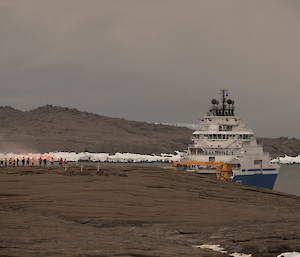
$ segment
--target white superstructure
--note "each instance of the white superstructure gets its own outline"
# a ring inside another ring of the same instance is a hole
[[[222,94],[222,102],[219,107],[219,102],[213,98],[212,103],[212,107],[200,123],[200,129],[193,132],[192,140],[193,144],[189,145],[187,154],[181,161],[216,162],[221,162],[229,164],[234,167],[233,174],[233,181],[238,183],[252,185],[256,179],[268,180],[268,186],[261,187],[273,188],[280,165],[270,163],[270,158],[268,153],[264,153],[261,145],[258,145],[253,133],[250,129],[246,128],[244,123],[240,117],[234,113],[234,101],[227,99],[226,90],[220,90]],[[205,170],[202,166],[198,173],[213,173],[214,171],[209,169]],[[250,178],[251,183],[247,182]],[[258,185],[253,186],[261,186],[259,182]],[[247,176],[242,178],[239,176]],[[254,175],[260,175],[254,177]]]

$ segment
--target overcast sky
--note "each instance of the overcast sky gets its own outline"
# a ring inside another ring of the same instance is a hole
[[[91,0],[86,1],[66,0],[28,0],[24,1],[0,1],[0,44],[1,48],[0,69],[1,86],[0,97],[0,105],[7,106],[26,111],[48,104],[73,108],[111,117],[117,117],[139,121],[170,123],[198,123],[197,118],[202,118],[208,109],[212,98],[220,99],[219,89],[229,89],[229,96],[236,102],[236,111],[257,136],[268,137],[286,136],[300,138],[299,120],[300,100],[300,0],[253,0],[249,1],[233,0]]]

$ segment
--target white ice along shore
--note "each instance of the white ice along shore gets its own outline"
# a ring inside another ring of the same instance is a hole
[[[280,157],[278,157],[271,160],[271,163],[286,164],[300,164],[300,155],[293,157],[285,155],[286,156]]]
[[[102,153],[97,153],[83,152],[79,153],[73,152],[58,152],[36,153],[27,153],[17,154],[12,152],[8,153],[0,153],[0,159],[5,159],[9,160],[11,158],[16,160],[17,159],[22,160],[23,156],[26,160],[28,158],[30,159],[35,158],[33,159],[45,158],[50,160],[51,157],[53,157],[54,161],[58,161],[59,157],[70,162],[86,161],[97,162],[127,163],[153,162],[168,162],[179,161],[181,158],[183,153],[175,150],[175,154],[169,154],[163,153],[159,155],[149,154],[145,155],[133,153],[120,153],[118,152],[114,154]],[[272,163],[285,164],[300,164],[300,155],[293,157],[285,155],[284,157],[278,157],[271,160]]]
[[[10,152],[12,153],[0,153],[0,159],[5,160],[5,157],[8,161],[10,159],[15,160],[19,159],[21,161],[23,157],[27,160],[28,159],[34,159],[38,160],[39,158],[46,159],[50,160],[52,158],[57,162],[61,157],[64,161],[65,159],[69,162],[87,161],[96,162],[100,162],[123,163],[128,163],[151,162],[167,162],[178,161],[181,157],[180,152],[176,152],[175,154],[165,154],[163,153],[159,155],[147,155],[128,153],[116,153],[111,155],[107,153],[95,153],[83,152],[79,153],[73,152],[59,152],[37,153],[29,153],[17,154]]]

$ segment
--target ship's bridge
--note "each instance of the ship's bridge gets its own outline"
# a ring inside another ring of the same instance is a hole
[[[221,116],[217,117],[205,116],[205,117],[200,123],[201,131],[236,131],[243,131],[247,130],[244,123],[239,116],[227,117]]]
[[[193,141],[200,140],[206,141],[215,140],[237,140],[250,141],[254,136],[252,130],[245,128],[245,124],[238,115],[235,115],[234,110],[235,110],[234,101],[230,99],[226,99],[227,96],[226,91],[228,90],[220,90],[222,94],[221,104],[215,99],[212,100],[212,107],[206,115],[202,121],[201,119],[200,125],[201,129],[194,132],[192,139]]]
[[[227,140],[231,139],[238,140],[247,140],[245,141],[251,140],[254,136],[253,132],[251,131],[237,131],[233,132],[217,131],[219,132],[211,131],[196,131],[193,133],[193,137],[191,138],[193,141],[201,139],[206,140]]]

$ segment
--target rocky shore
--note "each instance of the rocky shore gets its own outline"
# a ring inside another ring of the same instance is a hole
[[[0,169],[0,217],[1,221],[0,238],[1,256],[137,256],[153,257],[164,256],[190,256],[223,257],[228,255],[205,249],[200,249],[192,246],[204,244],[219,244],[229,252],[248,253],[255,257],[274,257],[285,251],[300,251],[300,226],[299,219],[300,197],[264,189],[252,188],[196,174],[152,167],[135,167],[89,166],[69,165],[66,171],[62,166],[48,167],[8,167]]]
[[[202,244],[219,244],[230,253],[237,252],[248,253],[255,257],[273,257],[285,251],[300,251],[299,217],[300,197],[265,189],[251,188],[199,175],[152,167],[88,166],[81,167],[73,164],[66,169],[62,166],[48,167],[0,167],[0,256],[130,256],[134,257],[183,256],[199,256],[214,257],[227,255],[210,250],[193,247]],[[191,129],[106,117],[72,109],[46,105],[30,111],[24,112],[8,107],[0,107],[0,153],[12,152],[19,153],[61,151],[82,151],[114,153],[119,152],[128,152],[146,154],[172,153],[176,150],[184,151],[191,142],[190,138],[192,133]],[[273,156],[296,155],[300,153],[300,140],[281,137],[276,139],[258,138],[258,142]]]

